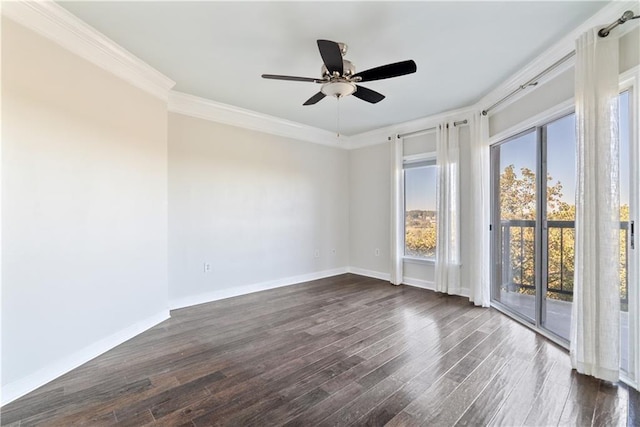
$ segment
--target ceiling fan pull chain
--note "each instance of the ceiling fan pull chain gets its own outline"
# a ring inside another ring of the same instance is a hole
[[[339,140],[340,136],[340,98],[338,95],[337,100],[337,137]]]

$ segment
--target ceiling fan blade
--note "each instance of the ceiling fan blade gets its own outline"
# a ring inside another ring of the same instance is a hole
[[[290,76],[278,75],[266,74],[262,74],[262,78],[269,79],[282,80],[295,81],[306,82],[323,83],[324,81],[319,79],[313,78],[302,77]]]
[[[353,94],[355,97],[373,104],[377,103],[383,100],[385,96],[377,92],[362,86],[356,85],[356,90]]]
[[[384,79],[410,74],[416,72],[417,68],[416,63],[412,60],[408,60],[400,62],[389,64],[370,69],[356,74],[354,77],[360,77],[362,82]]]
[[[324,93],[320,92],[318,92],[310,98],[303,104],[304,106],[316,104],[317,102],[321,100],[326,96]]]
[[[320,54],[326,67],[331,74],[338,72],[342,77],[343,71],[343,60],[341,50],[338,43],[332,41],[326,40],[317,40],[317,44],[320,52]]]

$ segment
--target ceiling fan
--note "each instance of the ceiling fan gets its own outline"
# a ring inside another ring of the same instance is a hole
[[[307,100],[303,105],[311,105],[315,104],[326,96],[344,97],[352,94],[360,99],[374,104],[383,100],[386,96],[355,83],[366,82],[396,77],[416,72],[417,67],[414,61],[410,60],[380,66],[359,73],[355,73],[355,66],[349,61],[343,58],[347,51],[347,44],[339,43],[328,40],[316,40],[324,64],[321,69],[322,78],[312,78],[267,74],[263,74],[262,78],[317,83],[322,84],[320,91]]]

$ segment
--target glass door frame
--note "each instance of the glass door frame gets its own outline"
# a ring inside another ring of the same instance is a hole
[[[635,248],[628,247],[628,268],[629,352],[629,372],[621,372],[621,380],[636,389],[640,389],[640,231],[640,175],[640,65],[620,74],[619,92],[630,91],[630,139],[629,143],[630,155],[630,218],[635,224]],[[496,244],[496,231],[499,227],[495,221],[494,154],[490,149],[490,220],[491,224],[490,233],[490,253],[491,263],[490,294],[491,306],[525,325],[559,345],[567,349],[570,344],[553,333],[540,327],[494,299]],[[504,143],[528,132],[574,112],[574,101],[570,99],[512,127],[491,137],[490,147]]]
[[[516,134],[490,145],[490,166],[491,234],[491,305],[504,312],[564,348],[569,348],[569,341],[544,326],[546,322],[546,302],[548,275],[548,237],[547,198],[547,125],[575,113],[572,109],[547,117],[538,124]],[[500,275],[498,271],[501,267],[501,227],[499,191],[500,186],[499,147],[531,132],[535,132],[536,144],[536,214],[534,232],[534,258],[535,292],[534,319],[531,319],[496,299],[495,293],[499,287],[497,280]]]
[[[627,272],[628,276],[627,283],[627,289],[629,324],[628,336],[629,364],[627,372],[621,371],[621,380],[639,390],[640,382],[640,350],[638,346],[640,341],[640,243],[638,236],[640,205],[640,90],[640,67],[636,67],[620,75],[619,93],[629,91],[629,177],[630,181],[629,186],[630,196],[629,203],[630,215],[629,220],[634,222],[634,246],[632,246],[629,238],[627,249]]]

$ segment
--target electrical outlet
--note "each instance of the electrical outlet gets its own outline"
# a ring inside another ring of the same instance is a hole
[[[203,266],[203,270],[206,274],[207,273],[211,272],[211,264],[209,263],[204,263]]]
[[[377,247],[374,251],[374,255],[376,256],[380,256],[380,249],[378,248]]]
[[[320,256],[320,251],[319,249],[315,249],[314,253],[314,257],[317,258],[321,257]]]

